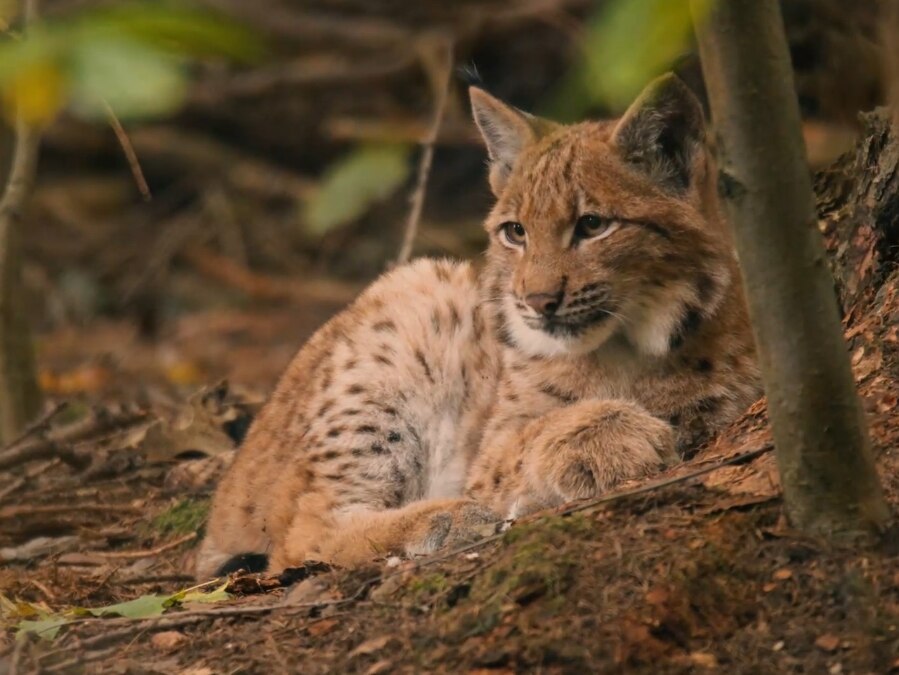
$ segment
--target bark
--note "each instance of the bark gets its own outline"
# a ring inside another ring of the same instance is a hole
[[[12,155],[5,187],[0,203],[0,443],[4,443],[17,436],[40,410],[41,398],[37,380],[33,347],[26,311],[21,279],[22,257],[22,212],[34,181],[39,139],[38,131],[19,119],[15,124]],[[26,23],[32,18],[34,10],[32,1],[26,4]]]
[[[854,385],[834,291],[815,212],[811,180],[805,160],[797,101],[780,10],[776,0],[719,0],[709,18],[697,26],[702,66],[717,134],[720,168],[719,185],[734,233],[757,343],[788,516],[795,527],[807,533],[845,539],[870,536],[885,526],[889,516],[874,466],[863,413]]]

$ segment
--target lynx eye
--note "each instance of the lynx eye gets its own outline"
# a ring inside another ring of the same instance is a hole
[[[500,230],[504,239],[509,245],[518,247],[524,245],[526,240],[526,231],[522,224],[518,222],[510,221],[504,223],[500,226]]]
[[[604,238],[612,234],[621,225],[618,221],[593,214],[586,214],[579,217],[575,225],[574,236],[575,240],[584,239],[599,239]]]

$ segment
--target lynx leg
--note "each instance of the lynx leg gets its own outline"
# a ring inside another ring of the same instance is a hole
[[[473,501],[455,500],[416,501],[402,508],[382,511],[358,511],[336,516],[329,532],[309,532],[306,521],[298,521],[288,534],[284,548],[273,551],[272,566],[275,570],[300,564],[307,559],[314,559],[345,567],[351,567],[388,555],[427,555],[445,546],[454,546],[476,540],[490,524],[500,521],[501,517]]]
[[[500,443],[485,448],[484,457],[469,487],[468,495],[485,502],[491,488],[497,499],[491,504],[511,518],[576,499],[594,497],[624,480],[643,476],[677,460],[674,430],[669,424],[651,415],[639,405],[628,401],[614,400],[587,400],[550,411],[528,423],[516,433],[500,433],[493,438]]]
[[[524,435],[532,439],[525,449],[525,473],[530,488],[544,499],[551,501],[565,501],[596,496],[623,480],[640,477],[676,460],[674,431],[670,425],[652,416],[641,407],[627,401],[607,400],[603,401],[586,401],[550,412],[525,428]]]

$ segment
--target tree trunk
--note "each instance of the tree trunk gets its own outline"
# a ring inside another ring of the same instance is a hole
[[[22,252],[22,218],[23,210],[34,181],[39,140],[38,131],[19,118],[15,124],[11,157],[4,190],[0,203],[0,443],[7,443],[19,434],[40,409],[41,397],[37,381],[34,354],[21,284]],[[30,23],[35,12],[33,1],[26,4],[25,23]]]
[[[719,185],[734,233],[758,349],[788,516],[795,527],[809,534],[848,539],[873,535],[885,525],[889,515],[875,470],[863,413],[855,390],[831,276],[817,224],[810,176],[805,160],[796,95],[779,6],[776,0],[718,0],[710,16],[697,26],[702,65],[717,135],[720,168]]]

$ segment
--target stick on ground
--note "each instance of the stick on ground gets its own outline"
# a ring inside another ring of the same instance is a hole
[[[417,173],[416,184],[410,200],[410,210],[407,220],[402,244],[396,262],[399,265],[406,263],[410,258],[419,227],[429,175],[433,161],[434,149],[445,112],[451,81],[454,47],[452,38],[434,38],[435,45],[430,47],[440,60],[432,59],[431,63],[426,63],[426,69],[430,75],[435,101],[432,122],[426,139],[423,145]]]

